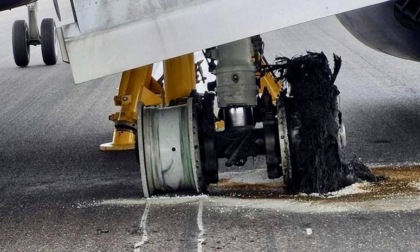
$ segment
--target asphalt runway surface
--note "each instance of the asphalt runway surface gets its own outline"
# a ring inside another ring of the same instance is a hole
[[[111,141],[113,124],[106,119],[119,109],[113,106],[113,97],[118,92],[119,76],[113,76],[74,86],[69,64],[60,62],[54,66],[43,66],[39,45],[33,48],[29,67],[19,68],[14,65],[11,43],[11,27],[15,19],[26,18],[26,8],[1,13],[0,62],[0,251],[305,251],[420,251],[420,199],[416,196],[393,197],[359,202],[323,202],[288,199],[244,199],[208,196],[142,199],[140,173],[133,151],[105,153],[98,150],[99,144]],[[292,56],[302,54],[307,50],[325,52],[331,60],[333,51],[343,58],[343,66],[336,83],[341,91],[341,102],[348,138],[347,157],[351,158],[354,154],[373,166],[408,165],[420,162],[420,79],[419,64],[384,55],[360,44],[338,22],[335,16],[263,35],[266,45],[266,54],[271,61],[275,55]],[[39,18],[55,16],[51,1],[39,1]],[[68,14],[68,5],[63,5],[64,15]]]

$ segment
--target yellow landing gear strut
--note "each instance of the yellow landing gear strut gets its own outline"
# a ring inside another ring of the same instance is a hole
[[[195,89],[196,80],[196,76],[194,58],[193,53],[163,61],[165,89],[151,76],[153,66],[151,65],[141,67],[124,72],[121,79],[118,95],[114,97],[115,106],[121,106],[120,112],[110,115],[109,119],[115,122],[115,127],[112,142],[100,145],[100,150],[105,151],[111,151],[130,150],[135,148],[135,136],[134,131],[136,128],[138,114],[137,110],[139,101],[143,103],[147,106],[167,106],[171,100],[176,100],[183,97],[188,97],[193,89]]]
[[[147,94],[147,89],[151,94],[150,87],[153,82],[151,77],[152,69],[152,65],[146,66],[126,71],[122,74],[118,95],[114,97],[114,102],[116,106],[121,106],[121,111],[109,116],[110,120],[115,122],[115,127],[112,142],[100,145],[100,150],[106,151],[127,150],[134,149],[135,145],[135,137],[134,130],[136,126],[137,110],[137,105],[143,93]]]
[[[165,93],[165,99],[167,106],[171,100],[177,100],[177,99],[190,96],[191,91],[196,88],[196,72],[193,52],[189,54],[170,59],[164,61],[164,71]]]

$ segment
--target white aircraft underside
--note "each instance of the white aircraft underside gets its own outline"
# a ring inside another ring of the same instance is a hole
[[[58,28],[63,59],[70,62],[75,82],[80,83],[117,73],[188,53],[223,44],[251,36],[268,32],[290,26],[386,1],[382,0],[206,0],[102,0],[74,0],[75,19],[78,21]]]

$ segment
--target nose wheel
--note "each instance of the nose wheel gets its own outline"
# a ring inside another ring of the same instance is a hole
[[[30,61],[30,45],[36,46],[41,44],[41,48],[43,60],[46,65],[53,65],[57,63],[59,49],[56,31],[56,27],[54,19],[48,18],[43,19],[41,23],[41,30],[39,30],[37,18],[37,3],[35,2],[27,5],[28,9],[28,23],[24,20],[16,20],[13,25],[12,32],[12,43],[14,59],[17,66],[24,67],[28,65]]]
[[[16,20],[13,25],[12,32],[12,37],[13,53],[15,62],[17,66],[24,67],[28,65],[30,60],[30,48],[29,31],[28,26],[25,20]]]
[[[56,32],[56,28],[55,21],[51,18],[46,18],[42,20],[41,25],[41,48],[43,60],[46,65],[55,65],[57,61],[58,55],[58,42]]]

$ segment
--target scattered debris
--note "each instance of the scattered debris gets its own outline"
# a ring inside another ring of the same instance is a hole
[[[366,181],[369,182],[379,182],[387,179],[386,178],[386,177],[381,175],[377,176],[374,175],[370,169],[366,165],[362,163],[360,159],[355,156],[354,157],[348,164],[343,164],[346,176],[346,180],[350,183]]]
[[[302,193],[299,195],[304,197],[306,196],[322,198],[334,198],[341,197],[349,195],[354,195],[366,193],[370,192],[369,190],[370,184],[367,182],[364,182],[360,183],[355,183],[346,187],[343,188],[337,191],[331,192],[324,194],[316,193],[306,194]]]
[[[310,194],[302,193],[292,194],[288,193],[282,188],[282,184],[274,183],[266,184],[264,177],[259,181],[255,180],[254,183],[249,183],[247,176],[251,176],[255,173],[249,173],[243,172],[243,174],[238,176],[243,179],[238,180],[229,174],[226,177],[222,172],[221,177],[225,177],[216,185],[209,186],[209,194],[212,196],[220,196],[233,198],[256,199],[278,199],[329,203],[334,202],[354,202],[369,201],[379,199],[392,198],[396,196],[401,196],[408,197],[420,195],[420,165],[410,165],[408,166],[399,166],[372,168],[371,171],[377,180],[377,183],[363,182],[358,182],[336,191],[321,194],[315,192]],[[360,162],[358,159],[352,162]],[[386,180],[381,180],[381,178],[386,178]]]
[[[104,234],[109,233],[109,230],[105,229],[97,228],[96,231],[97,234]]]
[[[411,187],[420,191],[420,182],[418,181],[412,181],[414,182],[410,182],[408,185]]]

